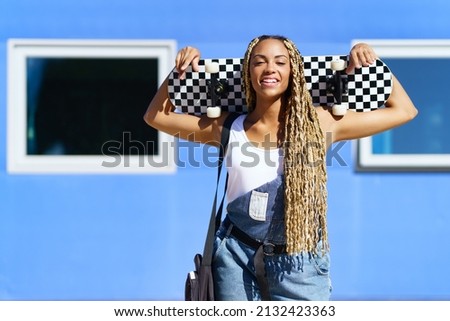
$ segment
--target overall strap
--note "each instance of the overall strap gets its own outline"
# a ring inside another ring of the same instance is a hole
[[[219,146],[218,170],[217,175],[217,181],[215,195],[213,202],[207,235],[204,247],[202,265],[210,266],[212,261],[212,256],[215,234],[217,230],[220,225],[223,207],[227,187],[228,173],[227,175],[222,198],[218,211],[217,208],[217,200],[219,184],[222,166],[226,148],[229,139],[230,129],[233,122],[240,114],[236,113],[230,113],[225,120],[222,129],[221,138],[221,142]]]

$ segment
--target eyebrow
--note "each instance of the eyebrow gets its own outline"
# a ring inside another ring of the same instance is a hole
[[[262,54],[254,54],[252,58],[262,58],[266,59],[267,57],[266,55]],[[278,58],[284,58],[289,59],[288,56],[287,56],[283,54],[275,56],[276,60]]]

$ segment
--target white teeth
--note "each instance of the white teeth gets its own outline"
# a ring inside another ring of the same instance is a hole
[[[263,82],[268,83],[275,83],[278,81],[275,79],[263,79]]]

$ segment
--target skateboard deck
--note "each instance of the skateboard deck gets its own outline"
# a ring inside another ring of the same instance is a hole
[[[344,71],[336,71],[331,68],[332,62],[342,59],[347,67],[349,56],[304,56],[303,58],[306,82],[315,106],[332,106],[337,103],[344,103],[348,105],[348,109],[360,112],[370,111],[382,107],[392,91],[392,75],[388,67],[379,58],[372,66],[356,69],[347,75]],[[199,61],[199,72],[193,72],[191,66],[187,69],[185,79],[180,80],[175,69],[170,73],[168,89],[170,100],[179,112],[197,115],[205,114],[208,107],[218,106],[223,110],[233,112],[245,113],[247,109],[241,76],[243,58],[224,58],[220,59],[203,59]],[[344,87],[341,94],[337,93],[332,78],[339,78],[338,83],[342,83]],[[211,73],[206,71],[207,67],[212,61],[218,64],[218,72]],[[212,77],[216,82],[220,80],[219,89],[211,88]],[[219,92],[219,94],[211,94],[211,91]]]

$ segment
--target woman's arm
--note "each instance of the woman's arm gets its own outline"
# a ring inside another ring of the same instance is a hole
[[[200,117],[181,113],[175,113],[175,109],[168,96],[168,79],[166,79],[161,86],[153,98],[143,118],[147,124],[159,130],[186,140],[214,145],[218,145],[220,142],[221,127],[225,118],[228,113],[224,112],[219,118],[214,119],[208,118],[205,114]],[[196,49],[191,47],[186,47],[178,52],[176,60],[176,68],[180,74],[180,78],[184,77],[184,73],[188,65],[192,64],[194,70],[198,70],[198,61],[201,53]]]

